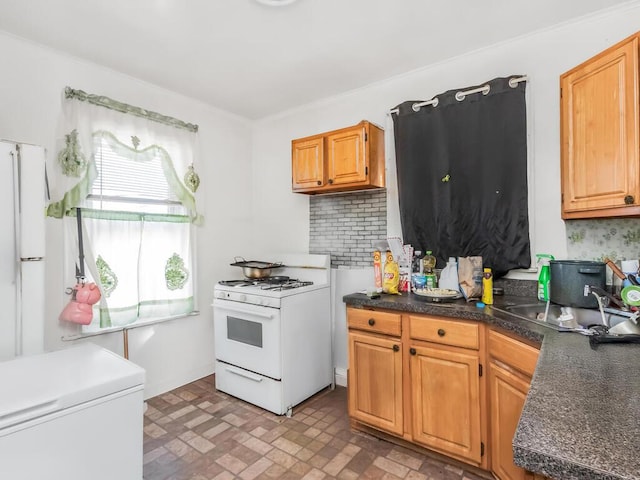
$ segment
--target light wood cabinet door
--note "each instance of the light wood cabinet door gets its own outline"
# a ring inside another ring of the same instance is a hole
[[[332,185],[340,185],[365,182],[367,178],[368,170],[367,161],[365,153],[365,131],[363,126],[358,126],[351,129],[341,131],[327,136],[327,172],[328,178],[327,182]]]
[[[513,461],[513,452],[512,443],[529,387],[530,383],[530,378],[515,373],[501,367],[499,363],[493,361],[489,362],[489,388],[491,403],[490,421],[491,427],[491,463],[493,473],[501,480],[532,480],[534,475],[515,465]]]
[[[295,140],[292,143],[292,186],[293,190],[300,189],[316,188],[324,184],[324,138],[318,138]]]
[[[635,215],[640,215],[639,124],[639,36],[635,35],[614,46],[561,76],[561,161],[562,217],[566,219]]]
[[[450,349],[412,345],[409,351],[410,357],[413,440],[418,443],[471,461],[479,465],[482,456],[480,390],[479,371],[480,365],[478,354],[473,351],[454,351]]]
[[[349,331],[349,364],[348,395],[349,413],[352,418],[377,428],[399,435],[403,434],[402,356],[400,339],[387,338],[376,335]]]

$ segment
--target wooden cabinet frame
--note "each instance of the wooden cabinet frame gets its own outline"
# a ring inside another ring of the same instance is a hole
[[[297,193],[314,194],[381,188],[385,186],[384,131],[379,127],[367,121],[362,121],[357,125],[313,136],[292,140],[292,191]]]
[[[627,216],[640,216],[640,77],[639,67],[640,43],[640,32],[613,46],[562,75],[560,79],[561,177],[562,219]]]

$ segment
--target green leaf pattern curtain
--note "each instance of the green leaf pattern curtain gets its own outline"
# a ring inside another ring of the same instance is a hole
[[[74,99],[65,99],[56,154],[50,157],[48,168],[52,201],[47,208],[47,214],[65,222],[65,265],[64,288],[75,283],[75,264],[78,260],[78,239],[74,208],[82,206],[84,251],[89,280],[97,283],[101,290],[102,297],[92,324],[83,328],[89,331],[107,327],[127,325],[139,319],[168,317],[194,311],[194,296],[192,246],[192,229],[203,221],[202,213],[197,209],[197,187],[199,180],[193,173],[198,170],[196,154],[198,134],[171,126]],[[165,179],[172,193],[186,211],[186,215],[105,210],[88,208],[87,197],[99,175],[94,149],[98,137],[105,139],[116,153],[133,161],[146,162],[152,157],[160,158]]]

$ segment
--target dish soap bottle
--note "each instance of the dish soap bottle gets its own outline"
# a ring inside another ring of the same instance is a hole
[[[454,290],[459,292],[459,284],[457,266],[457,262],[455,257],[450,257],[445,267],[442,271],[440,276],[440,280],[439,284],[440,288]]]
[[[437,279],[435,271],[436,262],[436,258],[432,255],[432,251],[427,250],[424,258],[423,259],[424,272],[426,279],[426,288],[437,288]]]
[[[536,254],[537,260],[540,270],[538,281],[537,290],[537,296],[538,300],[547,302],[549,299],[550,268],[549,261],[554,260],[554,256],[549,254]]]
[[[482,287],[482,296],[481,301],[486,305],[493,305],[493,276],[491,268],[484,268],[483,272]]]

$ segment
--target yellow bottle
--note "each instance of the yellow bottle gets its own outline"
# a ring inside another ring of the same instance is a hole
[[[482,302],[486,305],[493,305],[493,276],[491,268],[484,268],[483,274],[482,287]]]

